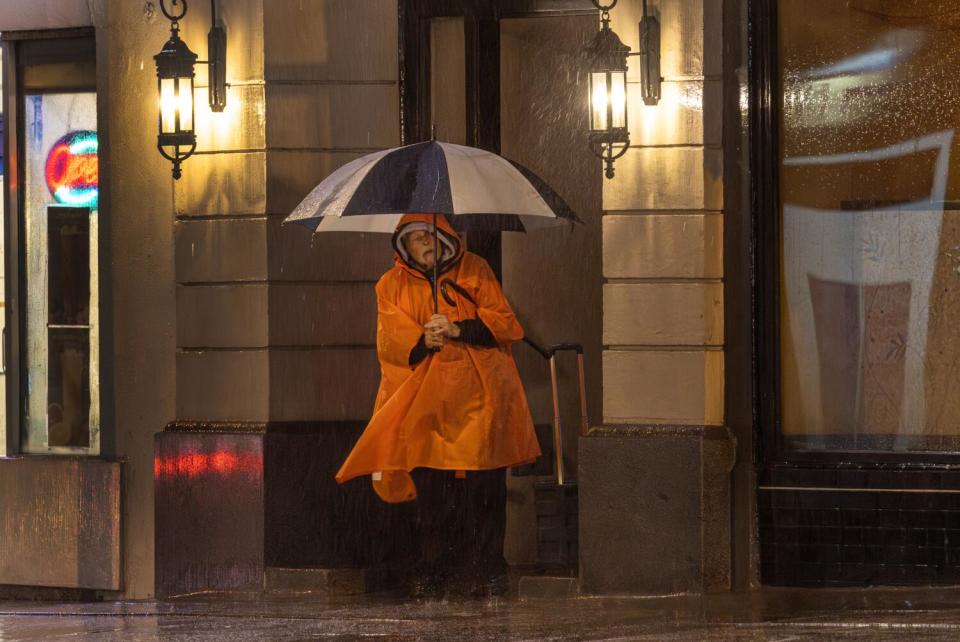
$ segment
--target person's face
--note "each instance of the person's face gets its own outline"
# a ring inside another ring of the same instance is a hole
[[[435,259],[434,244],[434,238],[433,234],[426,230],[417,230],[404,236],[403,241],[406,249],[412,260],[424,269],[429,269],[433,267]]]

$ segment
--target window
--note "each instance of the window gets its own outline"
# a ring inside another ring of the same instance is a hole
[[[901,452],[960,450],[960,336],[956,325],[960,315],[960,161],[956,131],[960,123],[960,39],[957,7],[951,0],[837,2],[832,0],[781,0],[777,2],[780,100],[779,163],[779,324],[781,437],[787,449]]]
[[[16,241],[5,249],[17,255],[19,309],[18,340],[20,417],[19,451],[26,453],[73,454],[100,454],[99,412],[98,224],[99,178],[96,87],[93,37],[12,41],[15,58],[17,131],[22,188],[17,195],[17,211],[7,214],[16,217]]]

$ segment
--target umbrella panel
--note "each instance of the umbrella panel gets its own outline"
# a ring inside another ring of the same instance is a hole
[[[392,233],[403,214],[409,212],[446,214],[457,231],[525,231],[555,225],[561,221],[580,222],[579,218],[551,188],[535,174],[521,165],[480,149],[431,141],[383,151],[362,157],[337,170],[310,193],[285,222],[299,223],[317,232],[365,232]]]

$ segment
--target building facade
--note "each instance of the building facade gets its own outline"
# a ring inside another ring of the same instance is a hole
[[[261,591],[282,569],[368,569],[368,583],[389,575],[390,561],[404,545],[410,507],[381,505],[362,480],[338,488],[332,476],[368,417],[377,383],[373,284],[392,261],[387,240],[376,235],[314,237],[280,223],[321,178],[359,155],[430,137],[491,149],[528,166],[553,185],[585,222],[580,227],[527,235],[469,235],[468,244],[493,264],[529,335],[544,343],[576,341],[584,345],[590,432],[578,436],[576,394],[563,394],[566,462],[579,492],[579,590],[586,594],[712,592],[789,585],[949,582],[960,569],[950,535],[955,520],[950,306],[956,262],[950,239],[952,122],[950,64],[953,48],[936,34],[951,22],[932,0],[907,16],[886,0],[858,8],[785,0],[620,0],[610,11],[612,29],[636,52],[643,8],[661,22],[659,103],[643,104],[638,59],[630,58],[626,90],[631,145],[608,180],[587,145],[588,91],[582,52],[600,26],[590,0],[221,0],[189,4],[179,35],[203,59],[213,20],[227,31],[225,111],[207,108],[208,68],[196,66],[196,148],[177,181],[156,147],[159,96],[153,59],[171,31],[157,1],[48,1],[2,7],[7,411],[0,471],[0,585],[131,597],[168,596],[211,590]],[[509,476],[507,552],[511,564],[537,560],[536,476]],[[550,391],[544,363],[518,346],[515,351],[537,424],[550,422]],[[561,389],[576,387],[573,366],[561,361]]]

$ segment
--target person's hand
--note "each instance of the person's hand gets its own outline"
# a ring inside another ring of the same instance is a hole
[[[425,333],[432,331],[438,331],[443,337],[447,337],[455,339],[460,336],[460,328],[456,324],[452,322],[444,315],[438,314],[434,314],[424,327]]]
[[[424,336],[424,342],[427,348],[432,349],[442,349],[444,336],[439,330],[433,329],[429,329],[425,327]]]

